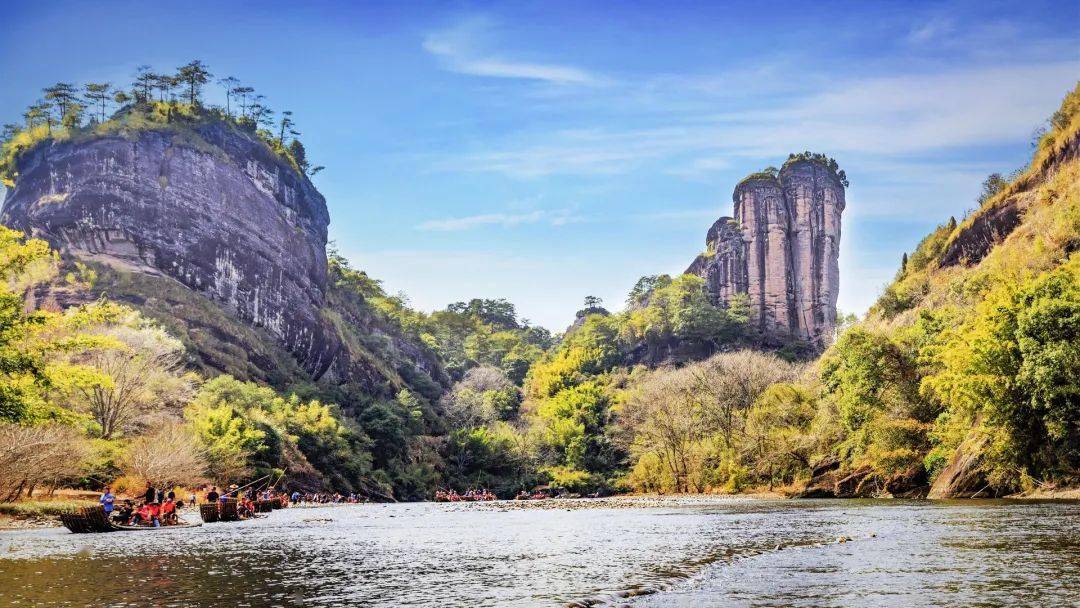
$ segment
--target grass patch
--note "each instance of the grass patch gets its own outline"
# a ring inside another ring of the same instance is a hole
[[[11,503],[0,503],[0,515],[11,517],[17,519],[32,519],[52,517],[56,517],[65,512],[75,510],[82,507],[94,506],[99,503],[97,501],[83,500],[28,500]]]

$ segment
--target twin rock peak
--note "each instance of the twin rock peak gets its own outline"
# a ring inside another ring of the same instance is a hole
[[[707,232],[706,252],[696,258],[685,272],[703,277],[714,304],[728,304],[736,294],[747,294],[750,306],[750,323],[766,346],[777,346],[794,341],[805,342],[820,350],[831,341],[837,321],[836,305],[839,291],[839,246],[847,180],[834,161],[821,155],[805,153],[791,156],[780,170],[772,169],[750,175],[739,183],[734,190],[734,217],[720,217]]]

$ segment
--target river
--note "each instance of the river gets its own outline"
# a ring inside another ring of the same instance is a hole
[[[1080,590],[1080,502],[791,501],[730,498],[557,503],[539,509],[511,503],[356,505],[285,509],[259,520],[156,532],[74,535],[61,528],[0,532],[0,606],[194,606],[564,606],[570,603],[643,607],[752,606],[1077,606]]]

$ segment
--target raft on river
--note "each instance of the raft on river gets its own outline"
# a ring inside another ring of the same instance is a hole
[[[120,531],[142,531],[153,530],[157,531],[178,528],[188,528],[201,526],[201,523],[180,523],[158,527],[148,526],[131,526],[118,524],[112,521],[101,505],[60,513],[60,518],[63,525],[73,533],[98,533]]]
[[[207,523],[241,521],[238,511],[238,501],[232,498],[228,498],[216,503],[208,503],[200,505],[200,516],[203,522]],[[284,501],[280,498],[274,498],[270,500],[259,500],[254,502],[254,514],[260,514],[268,513],[285,507]]]

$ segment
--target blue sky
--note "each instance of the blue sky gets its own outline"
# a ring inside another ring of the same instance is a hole
[[[986,173],[1013,171],[1029,158],[1031,134],[1080,77],[1080,2],[847,3],[555,2],[446,3],[246,2],[239,3],[33,2],[7,1],[0,29],[0,120],[14,123],[43,86],[59,80],[127,82],[139,63],[167,69],[200,57],[217,76],[234,75],[267,96],[271,108],[292,109],[311,159],[328,168],[314,179],[331,208],[331,237],[348,258],[426,311],[469,297],[508,297],[523,316],[558,331],[568,324],[585,295],[597,295],[617,309],[639,275],[680,272],[703,247],[705,231],[717,217],[731,213],[731,188],[746,173],[781,163],[789,152],[809,149],[834,155],[851,180],[841,246],[841,310],[863,312],[890,278],[901,256],[935,225],[970,208]]]

